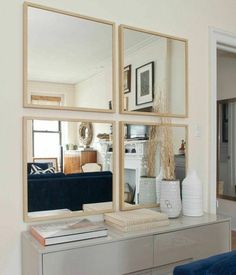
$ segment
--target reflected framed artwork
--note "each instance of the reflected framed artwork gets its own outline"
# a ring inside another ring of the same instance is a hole
[[[153,102],[154,80],[154,62],[150,62],[150,63],[144,65],[136,69],[136,105],[140,105],[148,103]]]
[[[43,158],[39,157],[33,157],[33,162],[38,163],[50,163],[55,170],[56,171],[58,171],[58,159],[55,157],[50,158],[50,157]]]
[[[130,92],[131,90],[131,65],[129,65],[125,67],[124,70],[124,92],[125,94]]]

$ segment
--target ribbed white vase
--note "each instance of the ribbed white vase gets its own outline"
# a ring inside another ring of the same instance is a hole
[[[160,195],[161,187],[161,183],[163,179],[163,171],[161,167],[160,170],[159,174],[156,178],[156,203],[159,204],[160,202]]]
[[[179,180],[167,181],[169,180],[162,180],[161,184],[160,197],[160,211],[167,214],[169,218],[175,218],[179,216],[181,212],[181,205],[180,188],[180,184]]]
[[[203,214],[203,187],[201,182],[197,175],[196,171],[194,170],[189,170],[187,177],[183,180],[182,185],[182,199],[183,211],[183,215],[188,216],[202,216]]]

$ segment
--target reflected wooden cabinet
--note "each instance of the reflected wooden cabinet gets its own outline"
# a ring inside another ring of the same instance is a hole
[[[97,161],[97,151],[95,150],[84,150],[82,151],[65,151],[64,156],[64,172],[65,174],[74,173],[80,173],[81,171],[81,165],[85,164],[86,163],[96,163]]]

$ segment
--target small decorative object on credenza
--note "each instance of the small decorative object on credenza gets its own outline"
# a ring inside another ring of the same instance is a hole
[[[136,105],[140,105],[148,103],[153,102],[154,81],[154,62],[150,62],[150,63],[143,65],[140,67],[136,68]]]
[[[30,232],[35,238],[41,244],[45,246],[50,245],[62,243],[77,241],[102,237],[106,237],[108,235],[107,230],[104,226],[92,222],[86,219],[82,219],[84,220],[65,222],[61,222],[44,224],[32,226],[30,228]]]
[[[139,230],[145,230],[154,229],[158,227],[163,226],[169,225],[169,221],[167,215],[153,210],[147,209],[135,209],[137,210],[125,211],[104,214],[104,218],[106,223],[111,226],[121,231],[126,232],[134,231]]]
[[[187,177],[183,180],[182,185],[182,197],[183,211],[183,215],[188,216],[202,216],[203,214],[203,187],[201,182],[197,175],[196,171],[194,170],[189,170]]]

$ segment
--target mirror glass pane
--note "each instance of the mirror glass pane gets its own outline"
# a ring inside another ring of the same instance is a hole
[[[27,69],[26,84],[27,104],[39,105],[56,108],[78,108],[101,109],[108,110],[112,108],[113,72],[112,57],[113,53],[112,42],[113,24],[99,22],[33,7],[28,7],[27,35]]]
[[[112,124],[108,123],[69,121],[27,119],[25,123],[25,144],[26,150],[25,173],[27,196],[27,213],[29,218],[36,218],[51,215],[69,214],[78,211],[82,213],[86,211],[112,211],[113,155],[113,147]],[[86,133],[85,135],[80,133]]]
[[[218,176],[217,185],[217,194],[219,198],[230,200],[236,200],[236,185],[235,180],[236,176],[235,163],[236,158],[235,155],[236,151],[235,147],[236,129],[235,131],[236,115],[236,100],[234,97],[233,99],[223,100],[218,102],[218,150],[217,171],[218,169],[217,178]]]
[[[168,140],[169,155],[168,158],[173,158],[175,178],[180,180],[181,183],[185,176],[186,166],[186,126],[168,126],[136,124],[124,124],[123,127],[124,134],[123,139],[124,148],[123,159],[123,173],[124,207],[131,207],[134,205],[154,205],[159,203],[159,196],[156,188],[157,180],[165,178],[163,171],[164,169],[164,146],[168,146],[166,142]]]
[[[151,112],[180,116],[186,115],[186,41],[169,38],[149,33],[126,28],[123,28],[123,64],[124,68],[123,79],[123,111],[153,113]]]

